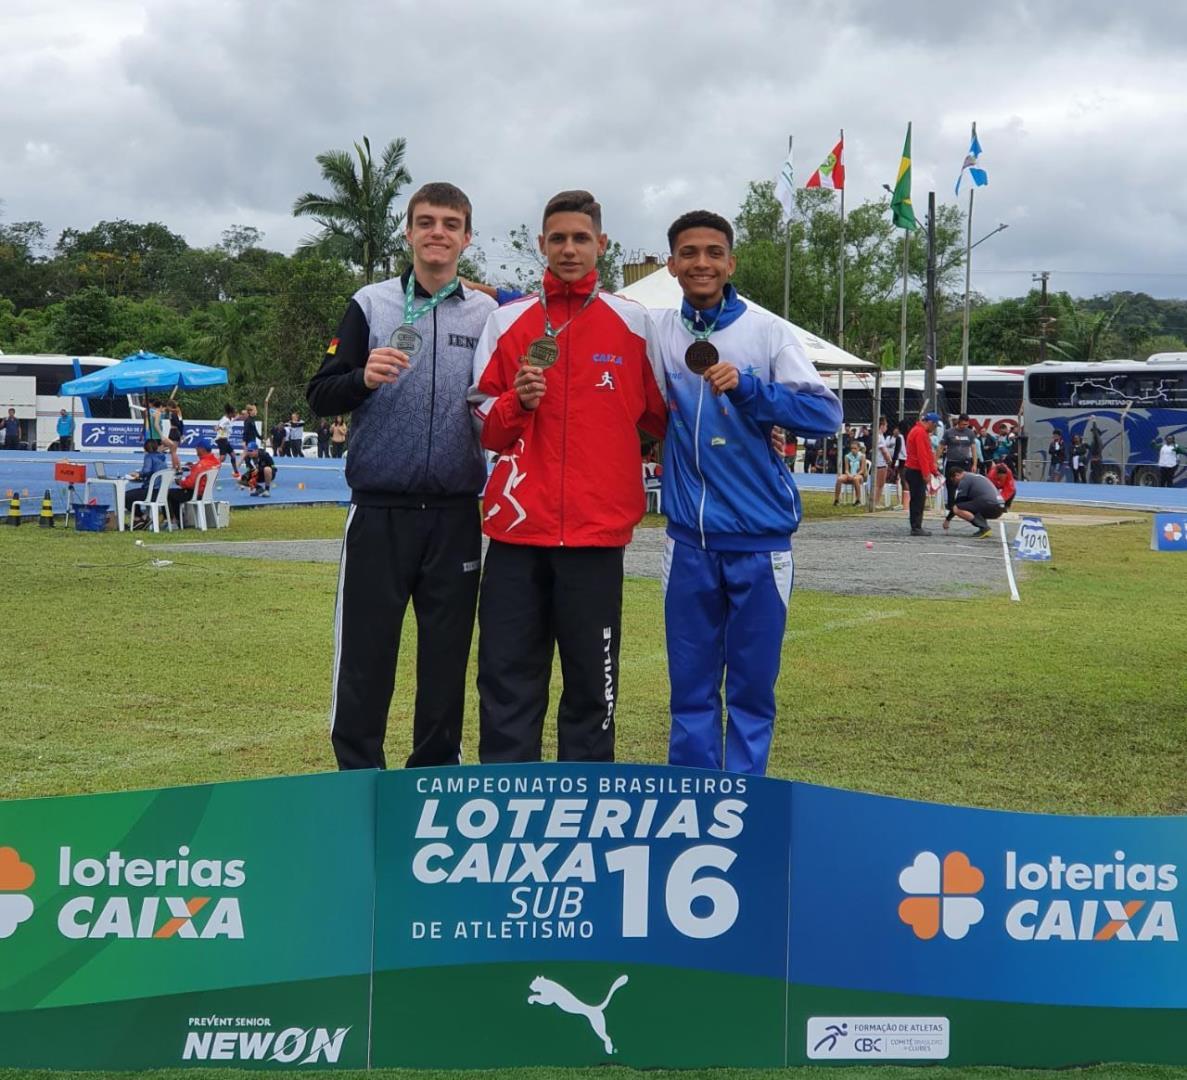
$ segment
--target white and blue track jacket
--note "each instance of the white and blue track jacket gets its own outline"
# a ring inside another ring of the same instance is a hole
[[[834,435],[841,423],[841,408],[835,396],[821,381],[789,323],[749,306],[727,285],[722,312],[715,308],[699,313],[685,301],[681,310],[653,311],[671,411],[665,444],[662,500],[670,537],[708,550],[731,551],[787,551],[801,516],[801,504],[792,474],[770,444],[771,428],[778,425],[802,437]],[[683,316],[699,329],[716,323],[710,339],[722,360],[734,364],[740,371],[739,386],[718,398],[707,382],[687,369],[683,356],[694,339],[682,320]]]

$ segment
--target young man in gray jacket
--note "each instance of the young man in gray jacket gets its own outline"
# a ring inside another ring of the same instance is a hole
[[[414,264],[402,277],[364,287],[355,294],[306,396],[321,417],[353,412],[346,476],[352,495],[340,565],[334,636],[331,739],[340,769],[385,767],[384,741],[403,619],[411,599],[418,627],[417,688],[409,768],[459,762],[467,667],[478,591],[481,544],[478,496],[486,478],[486,464],[466,403],[476,343],[495,301],[459,283],[456,264],[471,238],[471,205],[464,193],[451,184],[429,183],[414,194],[408,204],[406,233]]]

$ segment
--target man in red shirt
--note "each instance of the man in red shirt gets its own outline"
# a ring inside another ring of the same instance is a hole
[[[212,443],[206,439],[198,439],[194,445],[199,455],[198,460],[178,482],[178,486],[167,493],[167,499],[170,515],[179,516],[181,505],[194,499],[199,494],[197,483],[200,477],[205,473],[212,470],[217,471],[222,462],[220,457],[214,453]],[[215,483],[217,478],[211,477],[206,483]]]
[[[1003,462],[999,462],[991,467],[987,475],[990,480],[999,491],[1008,511],[1016,494],[1016,486],[1014,476],[1011,469]]]
[[[606,247],[599,205],[588,191],[567,191],[554,196],[545,208],[539,246],[547,261],[541,292],[505,305],[490,315],[476,349],[471,397],[484,448],[500,455],[485,489],[483,529],[490,541],[480,592],[478,676],[481,762],[539,761],[554,647],[559,647],[564,683],[558,714],[558,760],[613,761],[624,549],[644,511],[638,427],[661,439],[666,429],[663,374],[655,350],[649,350],[650,318],[642,306],[599,290],[595,263]]]
[[[928,483],[934,477],[938,480],[938,468],[930,438],[940,418],[936,412],[927,412],[910,429],[906,439],[907,453],[905,473],[910,495],[910,536],[929,536],[930,532],[922,527]]]

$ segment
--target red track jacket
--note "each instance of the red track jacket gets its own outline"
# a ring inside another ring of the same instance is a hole
[[[578,314],[582,304],[598,284],[595,272],[570,285],[546,272],[544,278],[549,319],[555,329],[574,319],[558,336],[559,360],[544,372],[548,388],[537,410],[524,411],[512,384],[531,341],[544,336],[545,314],[537,295],[501,307],[489,316],[474,356],[474,383],[469,394],[485,448],[500,454],[484,495],[484,532],[502,542],[541,546],[619,547],[628,543],[645,507],[638,426],[660,439],[667,429],[662,370],[656,349],[649,349],[650,318],[643,306],[605,292]]]
[[[939,472],[929,434],[920,421],[913,425],[908,433],[906,442],[907,450],[906,468],[918,470],[926,477]]]

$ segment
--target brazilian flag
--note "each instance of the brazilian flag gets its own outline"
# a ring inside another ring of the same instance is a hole
[[[913,231],[919,227],[911,203],[911,125],[909,122],[897,178],[891,201],[891,209],[894,226]]]

